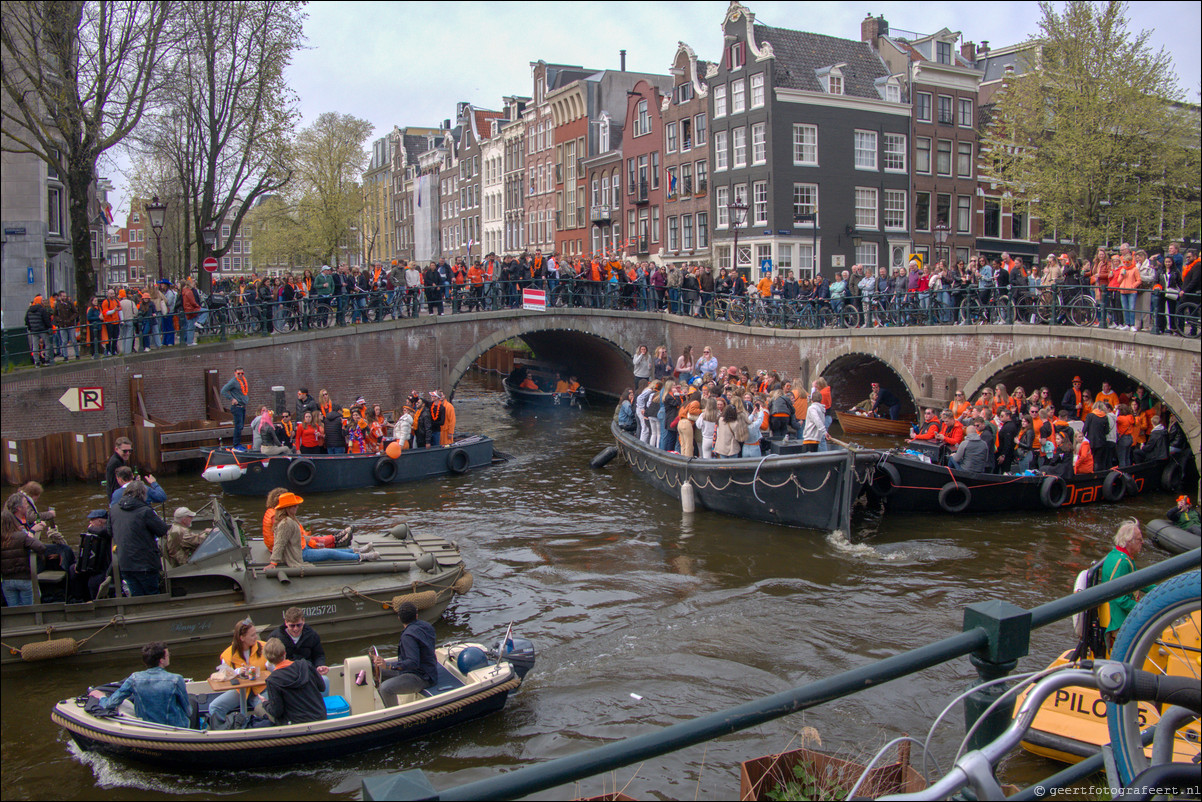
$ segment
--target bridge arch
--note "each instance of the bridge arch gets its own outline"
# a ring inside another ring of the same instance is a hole
[[[899,396],[902,401],[902,415],[916,414],[918,408],[921,388],[908,367],[887,355],[873,352],[848,344],[843,344],[824,351],[814,367],[812,377],[824,376],[827,371],[840,366],[850,367],[850,377],[840,385],[827,378],[832,387],[832,393],[842,407],[849,406],[842,401],[854,397],[855,403],[868,397],[872,379],[859,376],[863,367],[871,363],[883,365],[901,381],[903,391]]]

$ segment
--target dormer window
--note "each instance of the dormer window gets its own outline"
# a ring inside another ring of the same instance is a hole
[[[952,65],[952,43],[939,40],[936,44],[936,59],[938,63]]]
[[[745,63],[745,42],[734,42],[728,48],[727,53],[729,70],[736,70],[742,68]]]
[[[897,103],[901,103],[901,96],[900,87],[894,83],[887,83],[885,89],[885,98],[887,102]]]
[[[828,93],[836,95],[843,95],[843,76],[833,73],[828,76]]]

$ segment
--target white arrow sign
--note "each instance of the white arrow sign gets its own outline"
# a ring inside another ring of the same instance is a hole
[[[97,387],[82,387],[78,388],[68,388],[58,400],[64,407],[73,412],[90,411],[100,411],[104,410],[103,388]]]

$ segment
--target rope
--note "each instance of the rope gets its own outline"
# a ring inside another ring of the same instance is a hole
[[[390,600],[383,600],[372,597],[349,586],[344,586],[341,590],[342,595],[347,599],[360,598],[378,604],[385,610],[395,610],[405,601],[413,602],[420,610],[436,604],[445,593],[456,594],[456,586],[462,581],[465,575],[470,579],[471,575],[462,563],[456,567],[457,573],[450,586],[422,580],[417,580],[411,583],[410,593],[394,595]],[[467,587],[469,590],[472,584],[469,580]],[[419,590],[420,585],[426,590]]]
[[[218,742],[208,741],[152,741],[146,738],[126,737],[91,728],[76,720],[65,718],[56,711],[52,712],[52,720],[65,729],[93,740],[143,750],[153,748],[162,751],[220,751],[243,750],[249,746],[258,747],[290,746],[349,738],[382,730],[404,727],[444,717],[496,694],[507,693],[520,685],[520,680],[514,678],[502,684],[478,693],[426,710],[396,719],[388,719],[353,728],[268,739],[243,738]]]
[[[24,661],[35,662],[63,657],[69,657],[74,655],[93,638],[109,627],[123,620],[123,616],[118,615],[82,641],[77,641],[71,637],[59,638],[55,639],[51,637],[54,632],[54,626],[49,626],[45,629],[47,640],[28,643],[19,648],[0,642],[2,646],[9,649],[11,654],[20,656]]]
[[[728,474],[726,484],[720,486],[707,477],[702,484],[688,476],[686,467],[685,481],[692,481],[699,489],[710,488],[718,492],[724,491],[732,485],[744,487],[752,487],[756,497],[761,503],[768,503],[758,496],[758,484],[775,490],[792,483],[800,493],[812,493],[821,490],[830,480],[831,472],[827,472],[822,481],[814,487],[806,487],[799,482],[795,474],[791,474],[783,481],[775,484],[765,479],[759,477],[759,467],[769,458],[765,456],[761,460],[751,481],[741,481]],[[635,453],[619,447],[619,452],[632,467],[643,473],[650,473],[668,484],[669,488],[675,489],[680,487],[684,482],[674,476],[675,472],[665,471],[661,472],[659,467],[646,460],[641,461]]]

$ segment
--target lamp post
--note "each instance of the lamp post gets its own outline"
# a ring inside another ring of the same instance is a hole
[[[215,225],[211,223],[201,230],[203,245],[201,263],[212,252],[216,249],[217,235],[217,229]],[[205,291],[209,290],[211,286],[211,278],[208,272],[203,269],[203,265],[199,265],[200,269],[198,272],[198,283],[201,289]]]
[[[156,244],[158,267],[158,280],[164,279],[162,258],[161,235],[165,222],[165,216],[167,204],[161,202],[156,194],[146,207],[151,227],[156,237]]]
[[[950,227],[946,223],[940,222],[934,227],[934,231],[936,242],[936,260],[938,260],[938,253],[944,249],[947,242],[950,231]],[[950,253],[948,253],[947,259],[950,263]]]
[[[737,196],[727,206],[734,232],[734,242],[732,254],[732,267],[737,273],[738,269],[738,251],[739,229],[745,220],[748,205]]]

